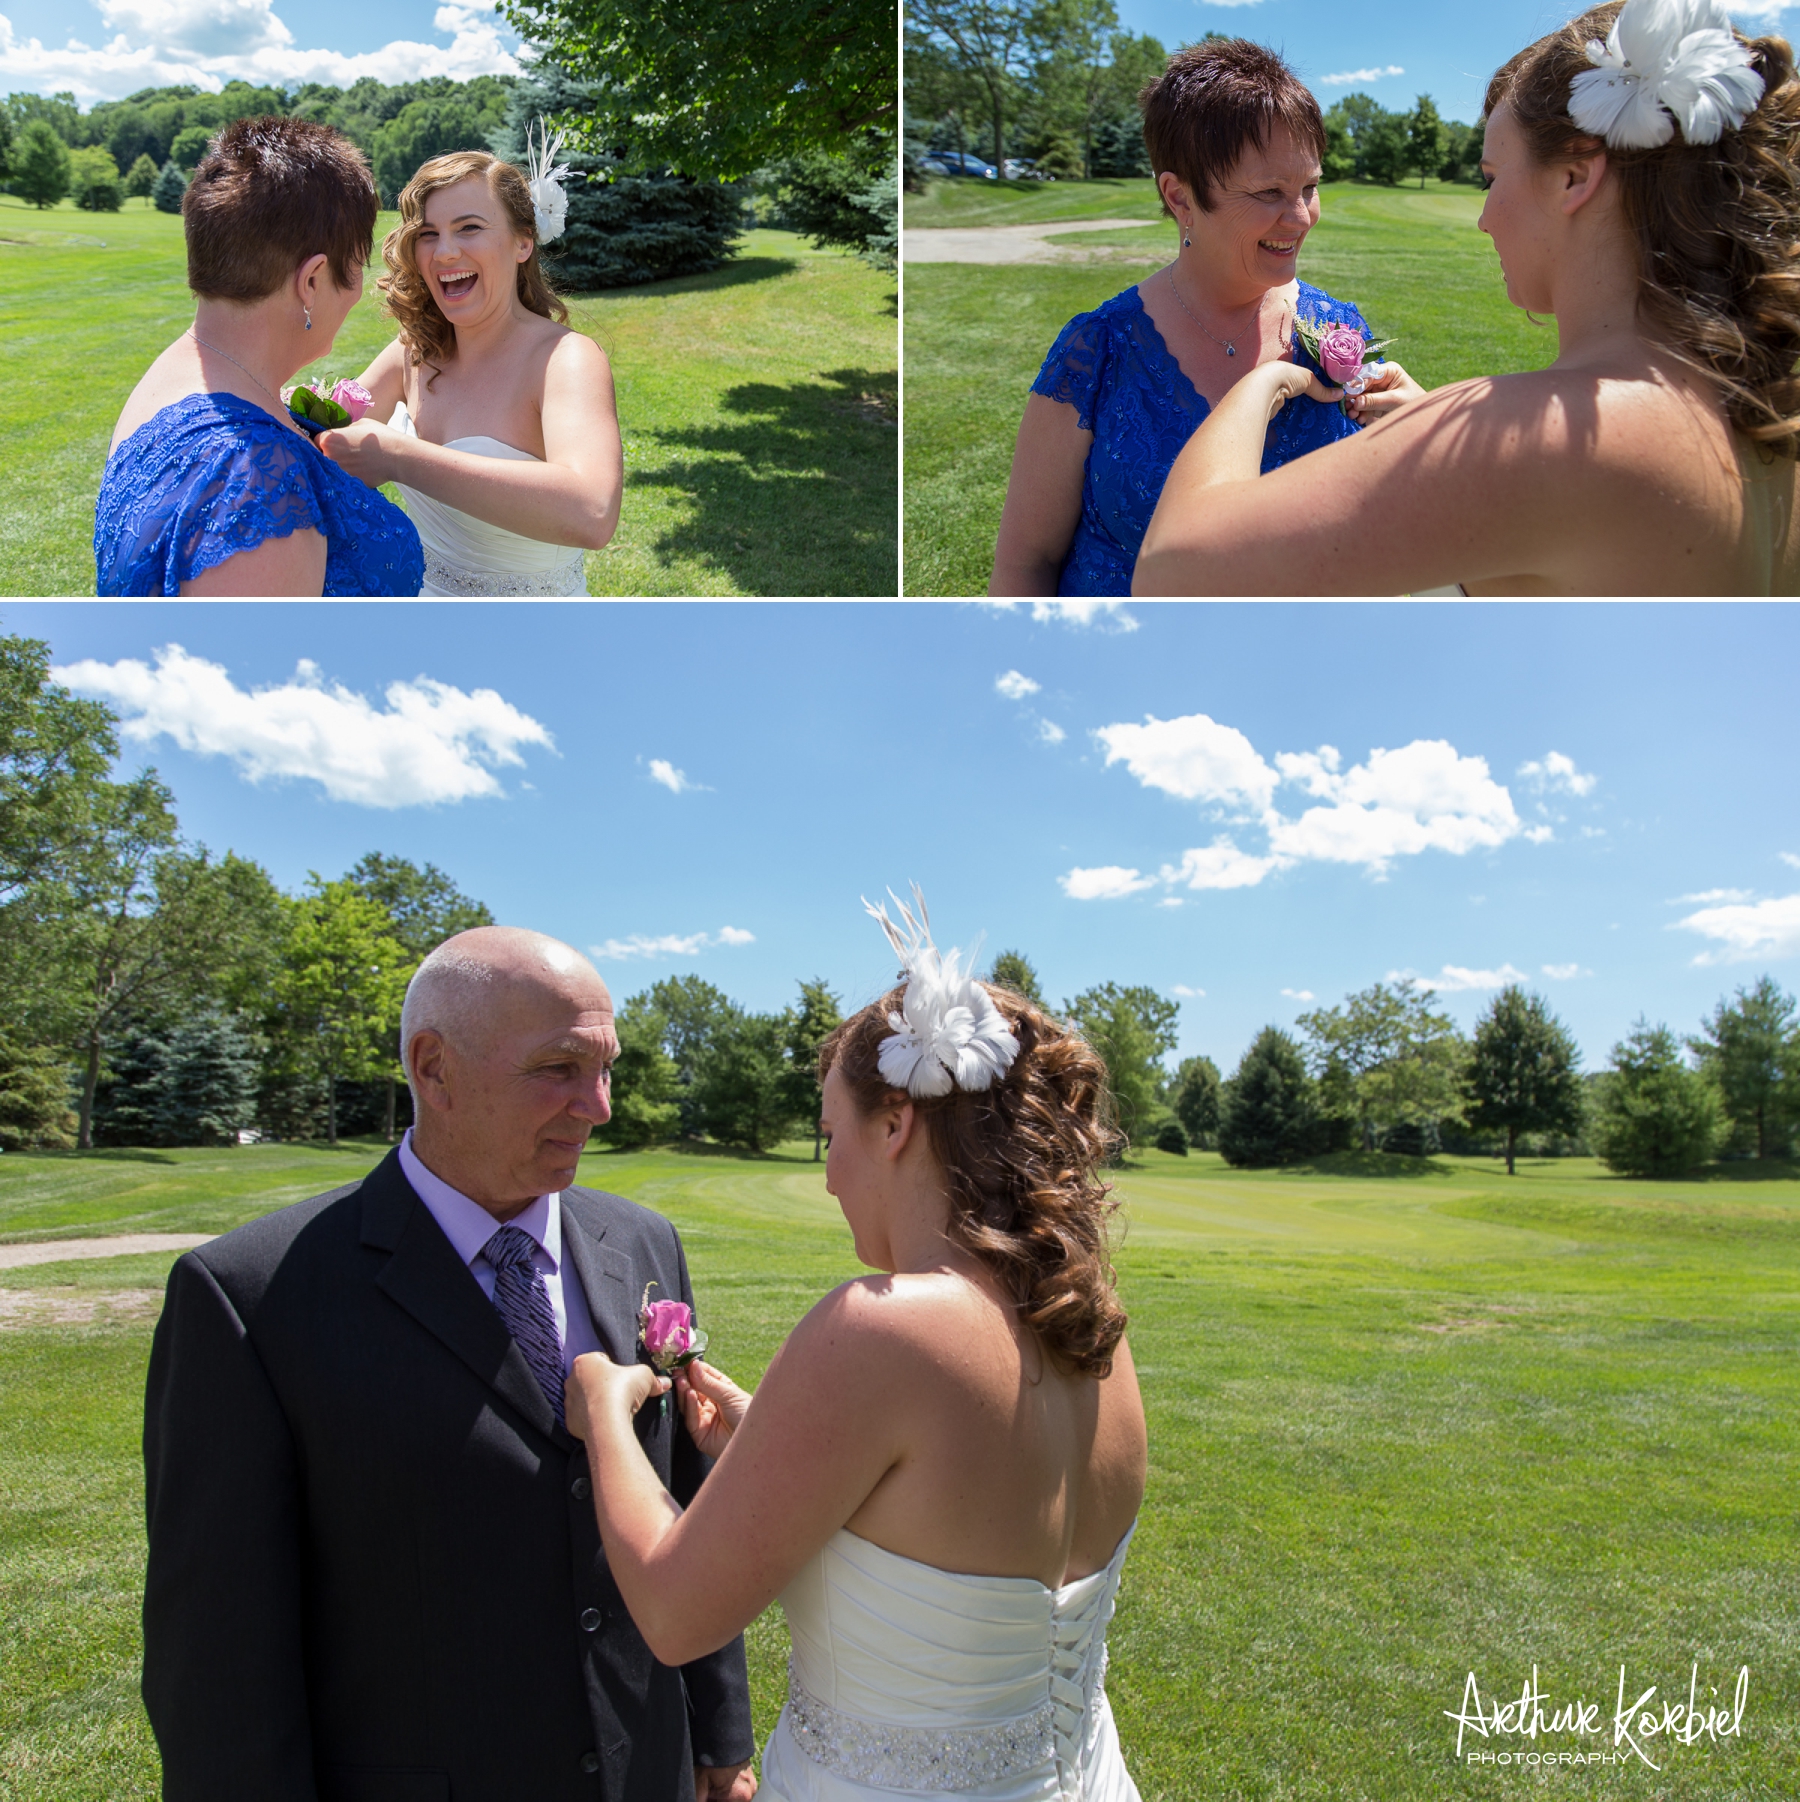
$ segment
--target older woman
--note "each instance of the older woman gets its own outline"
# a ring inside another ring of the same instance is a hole
[[[189,285],[197,297],[195,323],[162,353],[138,382],[119,417],[96,505],[95,546],[98,594],[128,596],[365,596],[417,594],[424,573],[418,535],[402,511],[335,468],[294,421],[280,396],[281,385],[326,352],[361,291],[379,203],[366,160],[349,140],[326,126],[291,118],[239,119],[224,129],[199,164],[183,202]]]
[[[1589,11],[1515,56],[1489,84],[1482,168],[1489,192],[1479,224],[1493,239],[1513,304],[1556,319],[1560,353],[1549,369],[1456,383],[1417,400],[1301,472],[1260,473],[1256,450],[1272,415],[1332,397],[1307,369],[1260,368],[1200,426],[1171,473],[1143,547],[1135,588],[1147,594],[1419,592],[1459,582],[1470,594],[1800,594],[1800,545],[1792,528],[1800,496],[1800,310],[1791,251],[1800,238],[1800,82],[1786,41],[1740,38],[1714,0],[1617,0]]]
[[[1244,40],[1205,42],[1180,51],[1142,97],[1145,137],[1166,211],[1182,229],[1176,261],[1063,328],[1034,383],[1019,430],[989,591],[996,595],[1126,595],[1140,544],[1170,467],[1195,427],[1250,372],[1275,360],[1315,369],[1296,330],[1296,320],[1366,329],[1356,308],[1297,278],[1299,250],[1317,219],[1325,131],[1317,102],[1275,53]],[[1274,468],[1358,430],[1340,406],[1307,400],[1289,409],[1267,434],[1262,467]],[[1395,405],[1409,386],[1393,365],[1372,410]]]

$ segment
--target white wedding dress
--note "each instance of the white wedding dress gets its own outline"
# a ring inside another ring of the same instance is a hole
[[[957,1574],[908,1559],[840,1529],[780,1596],[792,1636],[789,1699],[764,1750],[759,1802],[896,1802],[896,1798],[979,1798],[983,1802],[1140,1802],[1125,1765],[1103,1686],[1105,1644],[1131,1531],[1103,1570],[1053,1590],[1032,1579]]]
[[[407,513],[418,530],[425,556],[425,577],[420,596],[587,596],[583,550],[531,539],[473,517],[400,482]],[[489,436],[468,436],[452,441],[444,447],[504,460],[542,461],[533,455]],[[419,436],[404,402],[398,403],[389,426],[410,436]]]

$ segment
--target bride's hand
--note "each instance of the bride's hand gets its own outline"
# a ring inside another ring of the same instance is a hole
[[[667,1392],[670,1381],[645,1363],[617,1365],[600,1351],[580,1355],[575,1361],[565,1384],[565,1422],[571,1435],[586,1442],[591,1436],[591,1423],[609,1408],[617,1408],[627,1422],[645,1402]]]
[[[752,1397],[715,1368],[696,1358],[676,1371],[675,1385],[688,1433],[704,1456],[714,1459],[721,1454],[748,1410]]]
[[[1310,367],[1282,359],[1258,366],[1244,380],[1263,382],[1267,393],[1269,419],[1273,420],[1292,398],[1305,397],[1319,402],[1334,403],[1343,398],[1343,389],[1327,386]]]
[[[331,429],[320,433],[315,442],[320,451],[340,467],[373,489],[397,477],[393,448],[405,442],[405,435],[366,417],[342,429]]]
[[[1365,367],[1365,393],[1350,400],[1348,409],[1351,417],[1367,423],[1395,412],[1401,407],[1425,396],[1428,392],[1397,362],[1386,361]]]

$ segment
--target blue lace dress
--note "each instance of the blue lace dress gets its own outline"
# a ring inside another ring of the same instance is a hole
[[[262,408],[229,393],[194,393],[164,408],[122,442],[108,459],[97,502],[94,544],[99,596],[177,596],[181,583],[264,541],[312,527],[328,542],[323,596],[416,596],[423,581],[423,556],[417,531],[402,510],[330,461],[303,436],[285,427]]]
[[[1165,480],[1179,452],[1210,410],[1171,354],[1133,286],[1063,327],[1030,391],[1076,407],[1081,428],[1095,434],[1085,465],[1080,520],[1063,565],[1058,592],[1066,596],[1128,596],[1133,566]],[[1298,397],[1287,404],[1269,426],[1261,472],[1265,473],[1361,429],[1335,405]],[[1350,324],[1371,336],[1358,309],[1301,280],[1297,312],[1310,322]],[[1295,358],[1324,374],[1297,340]]]

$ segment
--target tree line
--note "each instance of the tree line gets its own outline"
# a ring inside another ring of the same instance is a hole
[[[410,973],[436,943],[493,915],[438,868],[372,850],[342,875],[284,894],[260,864],[183,839],[172,794],[153,769],[116,779],[117,719],[104,703],[79,699],[49,679],[49,646],[26,637],[0,639],[0,1149],[237,1143],[246,1132],[287,1139],[397,1132],[411,1118],[396,1046],[401,1002]],[[1104,1060],[1116,1120],[1128,1143],[1183,1155],[1198,1146],[1241,1166],[1282,1165],[1344,1150],[1505,1155],[1595,1153],[1619,1171],[1672,1176],[1723,1154],[1786,1157],[1800,1128],[1800,1009],[1767,975],[1721,1001],[1690,1037],[1640,1020],[1600,1072],[1584,1076],[1574,1039],[1540,996],[1505,988],[1465,1037],[1428,990],[1384,982],[1258,1034],[1228,1079],[1204,1056],[1171,1066],[1179,1004],[1147,987],[1097,983],[1056,1008]],[[800,982],[787,1008],[754,1013],[696,974],[657,980],[619,1006],[613,1118],[597,1137],[620,1148],[697,1138],[760,1152],[818,1130],[818,1048],[842,1019],[842,1000],[821,977]],[[988,978],[1048,1008],[1037,972],[1021,950],[996,957]]]
[[[916,165],[931,151],[975,152],[1003,171],[1006,157],[1029,158],[1042,175],[1086,179],[1151,175],[1136,97],[1166,68],[1169,53],[1157,38],[1123,28],[1113,0],[907,0],[906,149],[909,185],[923,186]],[[1478,178],[1481,128],[1443,119],[1429,95],[1419,95],[1410,111],[1391,112],[1366,93],[1356,92],[1326,109],[1325,180],[1361,179],[1394,186],[1411,175],[1472,182]],[[1222,40],[1227,34],[1208,31],[1199,41]]]

